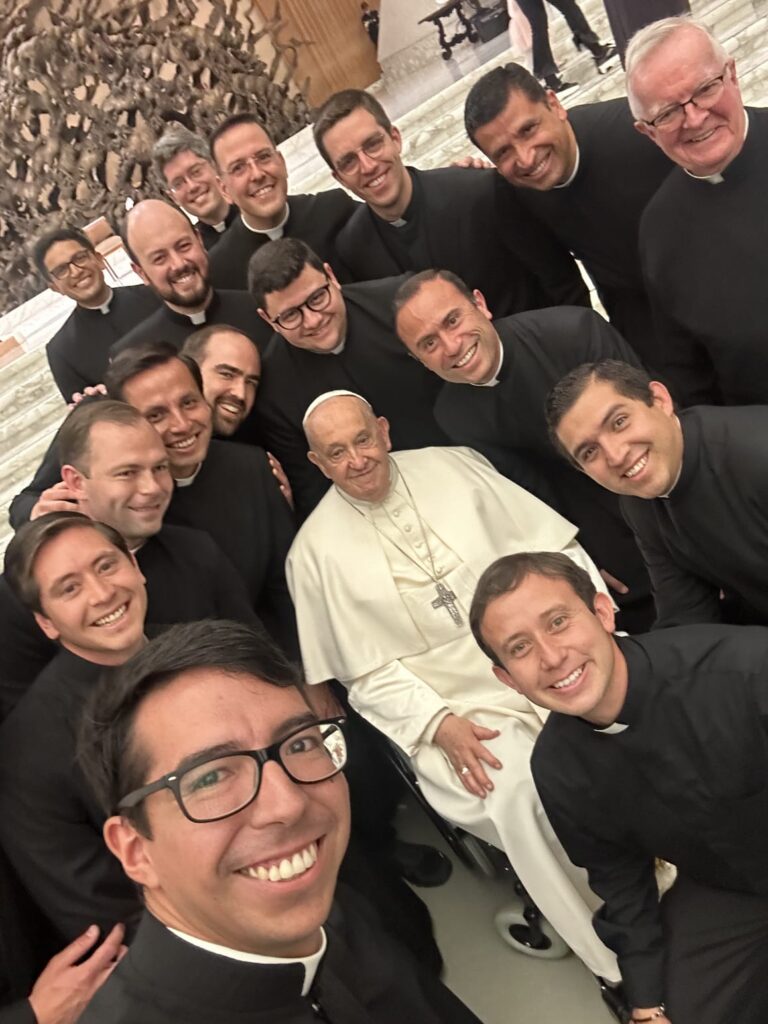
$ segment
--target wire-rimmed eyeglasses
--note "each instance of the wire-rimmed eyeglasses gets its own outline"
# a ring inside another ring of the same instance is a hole
[[[711,109],[720,98],[725,88],[725,79],[730,62],[724,68],[721,74],[704,83],[685,101],[673,105],[660,112],[656,117],[650,120],[643,119],[643,123],[654,128],[663,133],[675,131],[681,127],[685,119],[685,108],[691,104],[701,110]]]

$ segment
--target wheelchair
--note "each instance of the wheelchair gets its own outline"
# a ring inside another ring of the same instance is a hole
[[[409,760],[403,752],[393,744],[389,744],[389,757],[394,768],[412,795],[461,863],[470,870],[490,879],[509,878],[522,905],[522,911],[515,905],[504,907],[495,914],[494,924],[501,939],[517,952],[542,959],[562,959],[570,953],[570,948],[545,919],[519,879],[504,852],[449,822],[436,812],[424,795]],[[615,987],[596,976],[603,1001],[616,1020],[624,1024],[630,1020],[630,1011],[620,986]]]

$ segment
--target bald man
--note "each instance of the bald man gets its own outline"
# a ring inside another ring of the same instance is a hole
[[[287,557],[286,572],[297,615],[303,664],[311,685],[335,678],[347,686],[351,706],[409,756],[426,798],[443,816],[506,852],[526,889],[563,938],[596,974],[617,981],[615,958],[595,936],[590,917],[597,904],[582,873],[569,863],[544,816],[530,776],[529,757],[542,721],[531,704],[497,682],[487,661],[474,644],[467,617],[477,578],[499,554],[531,549],[563,551],[591,573],[599,589],[604,588],[596,569],[575,539],[577,529],[533,496],[496,472],[484,458],[468,448],[430,448],[390,454],[389,425],[363,398],[346,390],[324,393],[310,405],[304,419],[310,459],[334,485],[303,525]]]
[[[214,289],[210,279],[208,256],[197,230],[181,210],[162,200],[148,199],[140,202],[127,214],[123,229],[123,240],[134,270],[162,301],[162,306],[113,345],[110,351],[111,359],[128,347],[136,347],[145,342],[168,341],[180,349],[189,335],[208,324],[226,324],[242,332],[261,349],[271,335],[271,331],[258,316],[253,299],[244,291]]]

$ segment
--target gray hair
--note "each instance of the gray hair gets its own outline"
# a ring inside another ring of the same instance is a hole
[[[724,63],[729,59],[729,55],[723,46],[712,34],[708,27],[700,21],[687,16],[664,18],[646,26],[633,35],[626,52],[625,62],[626,78],[626,89],[630,107],[634,116],[639,119],[642,115],[642,108],[632,89],[633,78],[641,64],[673,35],[684,29],[692,29],[704,35],[711,45],[714,55]]]
[[[181,124],[175,124],[164,132],[162,136],[155,142],[152,151],[153,171],[164,188],[168,188],[164,176],[165,166],[173,159],[181,153],[188,151],[210,163],[211,159],[209,148],[205,140]]]

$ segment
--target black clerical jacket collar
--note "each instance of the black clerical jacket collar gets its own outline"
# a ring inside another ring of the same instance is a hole
[[[709,187],[723,183],[736,184],[756,172],[752,164],[753,158],[758,154],[760,147],[760,140],[756,138],[757,132],[751,129],[751,119],[757,115],[752,108],[745,108],[745,122],[744,141],[741,149],[734,159],[720,172],[712,175],[702,176],[695,175],[681,167],[686,177],[690,180]]]
[[[247,1014],[257,1007],[261,1015],[301,1004],[305,970],[301,963],[291,962],[284,965],[258,965],[223,957],[199,948],[176,936],[148,912],[144,913],[126,959],[144,984],[163,992],[168,1002],[172,1002],[174,991],[178,991],[182,1005],[198,1004],[202,1007],[216,1007],[224,1021],[232,1014]]]
[[[187,313],[182,313],[172,309],[166,302],[164,305],[165,315],[172,321],[185,327],[194,326],[210,323],[211,317],[217,313],[221,306],[221,299],[218,291],[214,289],[212,295],[211,301],[205,309],[195,314]]]
[[[422,184],[419,178],[417,169],[412,167],[406,167],[406,172],[410,177],[412,185],[412,194],[411,199],[407,207],[403,212],[400,218],[394,221],[388,221],[374,213],[370,210],[371,214],[385,225],[394,228],[402,228],[412,222],[417,215],[419,209],[421,204],[422,192]]]
[[[614,635],[614,639],[626,661],[628,684],[624,703],[612,726],[607,729],[595,729],[594,725],[589,725],[594,731],[609,735],[616,735],[626,731],[630,732],[642,717],[647,701],[652,698],[652,689],[649,685],[653,671],[645,650],[629,636]],[[625,729],[615,728],[623,725]]]

